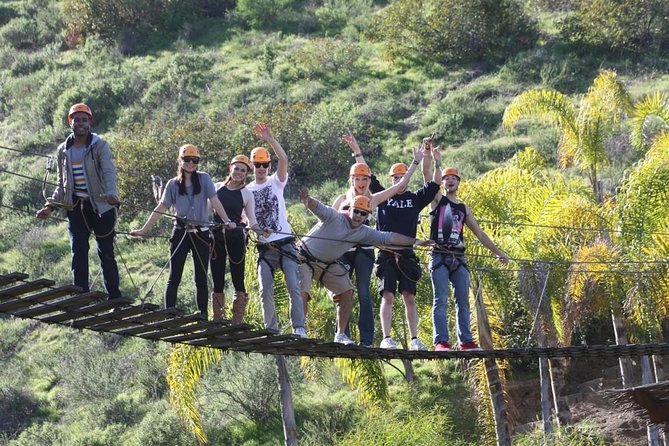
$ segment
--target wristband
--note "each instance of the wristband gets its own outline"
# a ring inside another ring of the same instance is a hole
[[[417,165],[420,163],[418,161],[414,159],[412,162],[412,164]]]
[[[357,157],[361,157],[363,155],[360,153],[352,153],[352,157],[357,158]]]

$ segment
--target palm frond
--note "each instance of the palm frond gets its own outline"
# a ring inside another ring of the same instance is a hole
[[[356,360],[341,358],[336,358],[335,363],[340,370],[342,378],[346,383],[358,390],[359,399],[360,403],[372,410],[380,408],[386,408],[389,404],[389,399],[388,386],[385,377],[382,364],[379,360]]]
[[[173,347],[169,357],[166,378],[169,389],[169,401],[186,428],[194,434],[199,444],[204,445],[209,444],[202,423],[202,419],[198,405],[197,392],[202,377],[212,364],[220,362],[223,353],[218,349],[202,348],[179,344]]]
[[[658,91],[652,94],[646,95],[636,102],[630,116],[629,121],[631,129],[630,136],[630,140],[633,146],[638,149],[642,149],[648,145],[650,141],[647,141],[648,129],[649,124],[652,117],[658,117],[662,122],[662,126],[665,130],[669,128],[669,96]]]

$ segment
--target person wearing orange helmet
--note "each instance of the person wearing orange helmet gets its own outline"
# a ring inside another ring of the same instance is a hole
[[[209,216],[209,206],[211,205],[228,229],[235,229],[236,223],[230,220],[217,195],[214,184],[209,174],[198,170],[201,159],[199,148],[192,144],[185,144],[179,148],[177,160],[177,175],[167,182],[160,201],[141,228],[130,231],[130,236],[143,236],[172,208],[175,212],[174,224],[170,240],[169,276],[164,296],[165,308],[172,308],[176,306],[178,291],[188,253],[192,252],[196,291],[196,303],[199,314],[206,320],[208,315],[208,303],[209,297],[207,272],[209,264],[209,255],[211,246]]]
[[[371,347],[373,343],[374,329],[374,316],[372,296],[370,291],[371,277],[374,265],[374,247],[370,245],[356,245],[344,254],[340,260],[349,267],[349,274],[352,279],[354,273],[357,294],[359,303],[358,326],[360,337],[360,346]],[[332,208],[342,211],[347,211],[355,198],[361,196],[369,197],[372,210],[380,203],[386,200],[405,188],[412,175],[406,175],[401,182],[385,190],[375,185],[379,182],[373,182],[373,175],[365,160],[361,150],[353,134],[349,130],[349,134],[342,136],[342,140],[347,143],[351,150],[356,163],[351,166],[349,174],[349,187],[346,193],[339,195],[333,203]],[[347,327],[346,333],[350,338],[350,333]],[[370,225],[369,219],[364,223]]]
[[[94,232],[106,291],[110,298],[121,298],[119,275],[114,253],[115,224],[117,219],[117,206],[119,202],[117,188],[117,173],[109,144],[98,135],[92,132],[93,114],[89,106],[82,102],[71,106],[67,115],[68,123],[72,132],[57,150],[57,186],[45,205],[35,214],[40,219],[46,218],[58,207],[66,212],[72,257],[72,269],[73,283],[85,292],[89,291],[89,268],[88,259],[90,234]]]
[[[396,291],[402,295],[410,338],[408,346],[410,350],[427,350],[426,346],[418,337],[417,329],[418,323],[418,315],[415,302],[416,284],[423,272],[413,248],[380,250],[376,259],[376,274],[379,279],[379,292],[381,296],[380,317],[383,338],[379,347],[390,349],[398,348],[396,341],[391,337],[392,315],[392,306]],[[378,206],[377,217],[377,229],[402,233],[407,236],[415,237],[421,211],[428,206],[439,190],[439,177],[436,173],[430,181],[426,180],[423,186],[414,192],[404,189]],[[394,185],[401,181],[410,169],[414,168],[428,155],[440,159],[439,152],[427,151],[424,144],[419,148],[414,149],[414,159],[411,167],[401,163],[393,164],[389,171],[390,182]]]
[[[474,342],[470,327],[469,286],[469,273],[465,258],[465,247],[463,235],[464,226],[468,227],[484,246],[496,254],[500,262],[507,263],[509,258],[496,246],[485,232],[481,229],[469,207],[464,204],[457,196],[461,176],[456,168],[447,167],[441,172],[438,163],[435,167],[435,174],[440,173],[445,194],[438,193],[431,204],[431,214],[430,237],[435,243],[430,258],[430,270],[433,293],[432,317],[433,325],[433,342],[435,351],[450,351],[447,310],[448,306],[449,282],[453,285],[455,302],[458,341],[460,350],[479,350],[478,345]]]
[[[269,229],[272,234],[260,236],[257,243],[258,257],[257,267],[260,284],[260,291],[264,325],[270,330],[279,331],[279,326],[274,299],[274,273],[278,268],[283,271],[289,296],[291,325],[295,334],[300,337],[306,337],[305,320],[305,307],[300,289],[295,241],[287,216],[285,201],[283,194],[288,181],[288,156],[266,124],[258,122],[253,129],[256,136],[269,144],[278,160],[276,172],[271,175],[271,155],[265,147],[258,147],[252,150],[250,160],[253,166],[254,180],[246,186],[253,193],[255,204],[255,216],[260,227]]]
[[[414,245],[430,245],[430,241],[420,240],[397,233],[377,231],[364,224],[372,210],[369,198],[365,196],[356,196],[349,207],[348,211],[343,213],[321,203],[309,195],[307,189],[300,192],[300,198],[306,208],[320,220],[300,241],[299,253],[304,262],[300,264],[300,275],[303,297],[306,301],[309,297],[313,280],[319,281],[328,291],[337,309],[337,324],[334,342],[349,345],[355,344],[345,332],[353,306],[353,284],[346,268],[338,260],[344,253],[357,244],[410,246]]]
[[[225,297],[224,290],[225,284],[226,258],[230,266],[230,274],[234,289],[232,307],[232,321],[236,324],[241,323],[248,301],[245,285],[245,257],[247,240],[244,228],[248,227],[260,234],[264,234],[257,223],[255,217],[255,204],[252,193],[246,188],[248,174],[251,169],[251,163],[248,157],[244,155],[236,155],[229,163],[230,171],[226,181],[215,183],[217,195],[228,216],[236,225],[236,229],[225,229],[221,226],[216,226],[212,231],[214,239],[214,247],[210,261],[213,283],[212,299],[213,311],[213,319],[218,320],[225,317]],[[214,212],[214,221],[222,225],[223,221],[218,214]]]

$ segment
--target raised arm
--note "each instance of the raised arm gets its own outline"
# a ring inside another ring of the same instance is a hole
[[[371,202],[372,207],[375,207],[403,190],[407,187],[417,167],[420,163],[424,155],[423,151],[420,147],[412,148],[414,157],[412,162],[409,166],[407,172],[400,181],[396,184],[372,195]]]
[[[312,197],[310,197],[308,189],[302,189],[299,194],[301,200],[307,210],[312,211],[318,206],[319,202],[319,201]]]
[[[352,155],[356,163],[362,163],[367,164],[364,158],[363,154],[359,145],[355,137],[349,129],[348,135],[342,135],[341,138],[348,145],[352,152]]]
[[[269,143],[278,159],[278,162],[276,170],[278,177],[281,182],[285,182],[288,174],[288,157],[285,151],[276,139],[268,126],[263,123],[257,123],[254,128],[254,132],[258,138],[268,143]]]
[[[479,225],[469,207],[467,207],[467,215],[465,221],[467,226],[474,234],[482,244],[496,255],[501,263],[507,263],[509,259],[507,255],[497,247],[493,241],[490,238],[482,229]]]
[[[430,156],[432,151],[435,135],[434,133],[429,137],[423,138],[422,143],[422,147],[424,154],[424,156],[421,164],[421,168],[423,176],[423,180],[426,184],[431,179],[433,175],[431,169],[431,158]]]
[[[335,200],[332,205],[332,208],[339,210],[343,203],[345,202],[346,198],[346,194],[340,194]]]

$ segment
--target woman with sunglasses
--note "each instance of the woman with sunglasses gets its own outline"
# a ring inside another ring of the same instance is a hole
[[[374,176],[365,161],[360,148],[353,134],[350,133],[342,136],[342,140],[348,144],[356,161],[351,167],[349,178],[349,188],[346,193],[340,195],[335,199],[332,208],[342,211],[347,211],[355,198],[359,196],[366,196],[370,201],[370,205],[372,210],[407,186],[416,168],[414,164],[402,182],[384,190]],[[373,343],[374,327],[374,316],[372,299],[370,289],[371,279],[374,263],[374,247],[369,245],[357,245],[344,254],[339,260],[349,266],[349,273],[351,277],[355,272],[355,282],[360,306],[359,310],[358,325],[360,336],[360,345],[364,347],[371,347]],[[422,152],[413,154],[422,159]],[[350,333],[347,326],[346,333],[350,338]],[[364,224],[369,225],[370,221],[366,219]]]
[[[196,171],[201,158],[199,149],[191,144],[185,144],[179,150],[177,161],[177,176],[169,180],[166,185],[160,202],[152,212],[142,228],[130,231],[130,236],[144,236],[162,215],[167,215],[168,209],[173,208],[176,216],[170,242],[170,271],[164,298],[166,308],[176,307],[177,293],[188,252],[192,252],[195,276],[197,309],[206,321],[207,317],[208,295],[207,274],[211,241],[208,216],[208,204],[209,202],[228,229],[234,229],[236,224],[231,222],[216,193],[215,185],[208,173]]]
[[[248,174],[251,169],[251,163],[248,157],[244,155],[238,155],[233,157],[229,165],[230,172],[226,180],[215,184],[218,198],[222,204],[229,218],[236,224],[237,228],[225,230],[221,227],[217,227],[213,230],[214,242],[214,250],[210,260],[214,288],[212,293],[213,315],[213,320],[219,320],[225,316],[225,298],[224,289],[225,285],[226,257],[230,267],[230,273],[234,289],[232,307],[232,321],[236,324],[241,323],[248,301],[244,280],[245,276],[245,257],[247,242],[246,234],[244,230],[248,222],[248,227],[260,235],[267,236],[271,235],[271,230],[267,229],[263,231],[257,223],[255,215],[255,203],[253,195],[246,187]],[[224,222],[216,212],[213,219],[218,223]]]

